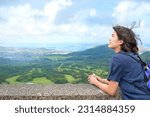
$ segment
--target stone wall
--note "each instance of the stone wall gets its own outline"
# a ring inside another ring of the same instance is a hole
[[[45,85],[37,84],[39,85],[31,84],[11,85],[6,85],[2,84],[1,86],[0,84],[0,100],[116,100],[120,99],[120,95],[119,93],[114,97],[108,95],[103,92],[96,87],[92,85],[88,84],[59,84],[49,85]]]

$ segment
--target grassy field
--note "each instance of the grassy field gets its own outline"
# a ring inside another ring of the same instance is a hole
[[[79,78],[75,78],[70,75],[65,75],[66,80],[70,83],[74,83],[79,80],[81,80]]]
[[[38,78],[34,78],[32,82],[32,83],[37,84],[52,84],[54,83],[50,80],[49,80],[45,77],[42,77]]]
[[[27,83],[35,84],[52,84],[54,83],[50,80],[49,80],[45,77],[40,77],[38,78],[34,78],[33,81],[29,82],[26,83],[29,84]],[[20,84],[24,82],[17,82],[16,79],[20,76],[13,76],[15,77],[7,78],[6,81],[7,82],[10,84]]]
[[[16,79],[20,76],[16,76],[8,78],[7,77],[6,82],[8,82],[10,84],[20,84],[22,82],[17,82]]]
[[[71,58],[73,56],[69,56],[57,55],[51,55],[53,56],[48,56],[44,58],[48,58],[48,59],[57,61],[58,60],[64,60],[68,58]]]

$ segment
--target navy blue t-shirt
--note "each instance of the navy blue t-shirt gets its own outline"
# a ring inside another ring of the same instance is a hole
[[[121,90],[122,95],[122,99],[125,99],[130,100],[128,99],[135,100],[133,99],[142,100],[149,100],[150,98],[149,90],[148,89],[146,85],[146,82],[144,82],[144,72],[143,72],[141,64],[129,56],[121,53],[126,53],[122,51],[118,53],[112,58],[111,65],[111,69],[108,79],[109,80],[115,81],[119,83],[119,86]],[[127,53],[129,54],[137,59],[138,59],[137,55],[133,53],[129,52]]]

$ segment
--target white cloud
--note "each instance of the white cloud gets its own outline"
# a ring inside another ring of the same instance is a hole
[[[95,8],[91,8],[89,9],[84,9],[79,11],[75,14],[73,16],[71,20],[72,22],[76,23],[80,23],[84,24],[87,22],[85,22],[88,18],[93,17],[97,15],[97,12]]]
[[[134,21],[139,22],[137,21],[141,20],[141,26],[139,28],[135,29],[134,30],[140,35],[142,40],[143,40],[144,43],[147,43],[149,40],[148,39],[150,36],[149,32],[150,28],[150,22],[149,24],[150,16],[150,3],[142,1],[132,1],[127,0],[125,1],[120,2],[116,8],[114,10],[113,14],[112,14],[116,21],[116,24],[124,25],[130,27],[131,23]]]
[[[96,10],[97,9],[91,9],[90,12],[90,16],[96,16],[97,15]]]
[[[117,21],[117,23],[125,23],[133,21],[137,21],[141,19],[142,20],[144,19],[145,21],[145,17],[150,17],[150,3],[141,2],[137,2],[131,1],[127,0],[129,1],[123,1],[118,4],[118,5],[114,10],[113,14],[112,14]]]
[[[58,12],[68,6],[71,6],[72,4],[71,0],[53,0],[47,4],[44,8],[44,15],[48,17],[51,22],[53,22]]]
[[[1,31],[2,34],[10,35],[14,35],[17,34],[15,35],[29,34],[33,34],[38,31],[37,30],[38,25],[35,24],[39,22],[33,17],[40,15],[41,15],[41,11],[34,9],[33,10],[29,4],[24,4],[26,5],[15,6],[17,7],[1,8],[0,11],[1,11],[0,15],[5,19],[6,19],[6,22],[1,23],[0,26],[2,30]],[[7,16],[6,14],[7,11]]]
[[[53,0],[46,4],[44,8],[40,10],[38,9],[33,9],[30,4],[25,4],[16,6],[8,7],[1,7],[0,10],[0,15],[2,19],[5,19],[5,22],[0,23],[0,33],[1,37],[0,38],[0,42],[18,42],[28,41],[29,42],[36,42],[40,38],[44,37],[46,40],[46,37],[49,38],[52,36],[47,36],[48,33],[51,34],[59,31],[59,26],[57,26],[52,22],[54,21],[56,16],[59,12],[60,11],[66,7],[72,5],[71,0]],[[18,41],[19,39],[17,38],[20,38],[20,41]]]
[[[81,11],[77,12],[77,14],[71,14],[75,16],[74,17],[71,22],[68,22],[64,24],[56,25],[54,22],[56,17],[59,12],[67,7],[72,5],[72,4],[71,0],[52,0],[44,6],[43,9],[33,9],[31,5],[29,4],[17,5],[19,6],[6,7],[0,8],[0,15],[4,20],[5,18],[6,22],[0,23],[0,42],[5,43],[33,43],[38,44],[42,43],[63,42],[61,43],[72,42],[95,42],[95,41],[100,38],[98,37],[100,33],[101,27],[97,26],[92,27],[87,25],[83,23],[88,17],[92,17],[97,15],[97,13],[96,9],[92,8],[88,9],[84,9]]]
[[[95,23],[95,18],[100,16],[99,12],[97,7],[90,7],[73,9],[76,8],[71,0],[50,0],[47,4],[39,9],[36,9],[31,6],[31,4],[21,4],[17,6],[5,7],[0,7],[0,44],[3,43],[28,43],[39,44],[44,43],[46,44],[54,42],[66,43],[73,42],[86,42],[99,43],[99,44],[103,43],[107,43],[109,38],[111,34],[111,26],[102,24]],[[149,18],[150,20],[150,5],[143,2],[137,3],[139,2],[127,1],[121,1],[118,5],[114,10],[113,15],[117,22],[121,22],[123,24],[137,20],[141,19],[142,21],[140,30],[143,37],[150,37],[148,24],[150,28]],[[56,19],[61,14],[66,13],[69,18],[62,23],[55,24],[57,20],[64,20],[62,19]],[[66,8],[72,8],[73,12],[73,13],[66,10]],[[94,21],[94,25],[92,24]]]

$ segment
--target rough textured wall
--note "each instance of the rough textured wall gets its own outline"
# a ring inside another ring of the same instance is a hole
[[[101,91],[96,87],[92,85],[88,84],[63,84],[45,85],[26,84],[18,85],[2,85],[4,84],[0,85],[0,99],[3,100],[116,100],[120,99],[120,95],[119,93],[114,97],[112,97],[106,94]]]

